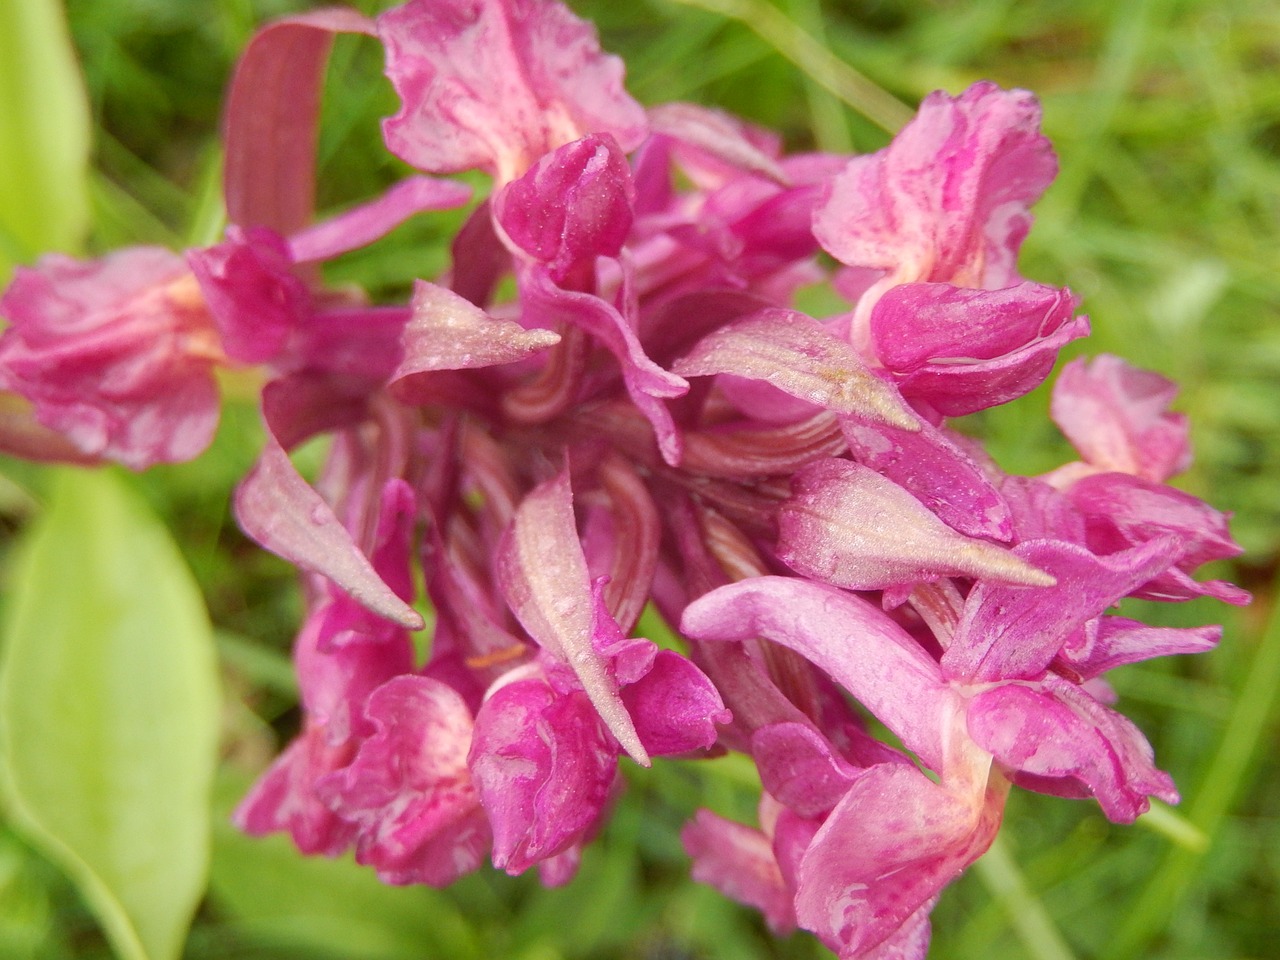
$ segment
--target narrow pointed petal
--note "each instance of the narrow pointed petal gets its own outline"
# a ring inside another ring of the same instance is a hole
[[[757,174],[781,184],[788,184],[789,178],[777,161],[746,135],[745,124],[736,118],[721,112],[690,103],[672,102],[653,107],[647,113],[653,133],[668,136],[684,147],[695,149],[711,158],[739,171]]]
[[[1053,578],[1004,547],[960,535],[928,511],[915,497],[875,471],[851,461],[832,458],[809,463],[792,477],[792,496],[779,511],[778,556],[797,572],[847,589],[874,590],[947,576],[962,576],[995,582],[1042,586],[1052,585]]]
[[[909,432],[918,429],[917,422],[896,389],[873,374],[850,345],[829,333],[815,320],[795,311],[776,308],[762,311],[718,329],[698,342],[692,351],[676,363],[672,369],[683,377],[728,374],[767,382],[793,396],[840,414],[881,422]]]
[[[522,501],[498,550],[498,578],[510,609],[531,637],[549,654],[572,670],[609,730],[632,758],[646,767],[650,762],[630,715],[619,694],[619,684],[608,661],[593,645],[596,609],[584,553],[577,533],[569,476],[567,471],[537,487]]]
[[[237,488],[234,500],[235,513],[244,533],[265,548],[302,568],[328,577],[369,610],[407,628],[417,630],[424,626],[423,618],[387,585],[329,506],[295,469],[284,448],[269,434],[259,461]]]
[[[401,383],[417,375],[435,371],[480,368],[522,360],[560,341],[559,335],[549,330],[524,328],[511,321],[494,318],[452,291],[418,279],[414,285],[411,318],[403,333],[404,357],[390,379],[392,383]]]
[[[948,676],[968,682],[987,682],[1005,679],[1032,679],[1040,676],[1073,632],[1170,565],[1178,548],[1172,538],[1163,538],[1134,549],[1100,558],[1079,545],[1057,541],[1028,541],[1015,548],[1014,554],[1054,576],[1055,584],[1028,588],[979,582],[967,597],[961,620],[941,663]]]
[[[309,224],[313,216],[318,122],[325,67],[335,33],[373,33],[373,22],[353,11],[334,8],[295,16],[269,24],[256,34],[239,61],[228,94],[224,120],[225,138],[224,190],[229,221],[242,226],[266,226],[285,236]]]
[[[1085,680],[1091,679],[1119,666],[1162,656],[1205,652],[1214,648],[1222,637],[1222,628],[1218,626],[1190,628],[1155,627],[1122,617],[1104,616],[1077,632],[1058,655]]]
[[[326,260],[370,244],[412,216],[423,212],[452,209],[463,205],[470,199],[472,190],[464,184],[421,176],[412,176],[399,181],[378,197],[292,235],[289,240],[290,251],[294,262],[303,263]]]

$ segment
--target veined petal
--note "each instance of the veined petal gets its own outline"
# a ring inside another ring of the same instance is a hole
[[[1055,584],[1027,588],[980,582],[969,592],[961,619],[941,663],[947,676],[969,682],[987,682],[1005,679],[1033,679],[1042,673],[1073,632],[1170,565],[1178,548],[1172,538],[1162,538],[1125,552],[1099,558],[1079,545],[1058,541],[1026,541],[1013,549],[1017,556],[1054,576]]]
[[[606,657],[592,643],[597,611],[582,546],[577,533],[568,470],[535,488],[519,505],[497,553],[498,579],[511,610],[531,637],[553,657],[572,670],[611,733],[635,761],[647,766],[650,762],[630,715],[619,694],[619,684]]]
[[[918,429],[916,420],[894,388],[871,373],[853,348],[826,331],[817,321],[795,311],[773,307],[719,328],[704,338],[672,368],[684,377],[729,374],[765,381],[791,395],[840,414],[882,422],[909,432]]]
[[[774,856],[770,839],[760,831],[721,817],[707,810],[699,810],[693,819],[681,830],[681,842],[693,862],[692,876],[695,881],[710,885],[732,899],[760,910],[773,932],[780,935],[791,932],[796,926],[791,893]]]
[[[392,383],[401,383],[417,375],[435,371],[480,368],[519,361],[559,342],[561,337],[552,331],[541,329],[525,329],[514,322],[495,318],[450,290],[418,279],[414,284],[411,318],[403,333],[404,357],[390,379]]]
[[[957,697],[943,679],[937,664],[921,649],[905,630],[869,602],[833,587],[792,578],[768,576],[749,579],[717,588],[687,606],[681,622],[681,632],[695,640],[712,641],[766,639],[796,651],[829,675],[900,737],[904,744],[935,770],[942,770],[944,717],[954,713]]]
[[[244,226],[264,226],[286,236],[308,225],[314,210],[315,161],[320,103],[325,68],[335,33],[373,33],[373,22],[352,10],[335,8],[294,16],[269,24],[257,33],[238,62],[228,94],[225,115],[225,151],[224,190],[230,222]]]
[[[1012,538],[1013,522],[1009,507],[980,464],[942,429],[920,419],[915,432],[842,417],[842,428],[853,458],[905,488],[944,522],[962,534],[1004,542]]]
[[[326,576],[372,612],[415,631],[424,627],[424,620],[382,578],[328,505],[297,471],[271,429],[268,416],[268,435],[259,461],[236,489],[233,506],[244,533],[264,547],[298,566]]]
[[[496,174],[501,183],[513,179],[544,154],[587,133],[612,133],[626,152],[637,147],[648,131],[643,109],[624,92],[622,61],[600,51],[594,28],[551,0],[412,0],[378,17],[378,32],[387,48],[387,74],[402,100],[401,112],[384,122],[384,134],[391,151],[414,166],[436,174],[481,168]]]
[[[962,576],[1002,583],[1049,586],[1054,578],[1005,548],[961,535],[933,515],[915,497],[875,471],[848,460],[829,458],[806,465],[792,477],[792,496],[779,511],[778,556],[797,572],[847,589],[872,590],[947,576]]]

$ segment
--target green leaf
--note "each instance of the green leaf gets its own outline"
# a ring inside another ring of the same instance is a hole
[[[0,286],[6,282],[14,264],[49,249],[73,250],[79,246],[88,225],[89,207],[87,184],[90,144],[90,119],[87,99],[67,30],[61,3],[56,0],[0,0]]]
[[[8,767],[3,791],[16,828],[69,875],[102,924],[117,952],[128,960],[168,960],[179,956],[192,913],[204,890],[209,854],[209,796],[216,760],[219,702],[214,644],[201,598],[165,528],[114,474],[65,471],[56,476],[48,511],[36,522],[15,567],[9,601],[4,661],[0,675],[0,748]]]

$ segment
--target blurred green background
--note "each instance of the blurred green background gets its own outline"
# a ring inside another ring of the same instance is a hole
[[[781,131],[791,149],[877,150],[922,95],[987,78],[1036,92],[1064,171],[1041,205],[1021,263],[1028,278],[1074,288],[1094,322],[1094,337],[1069,352],[1114,352],[1182,383],[1178,408],[1192,417],[1197,463],[1177,484],[1235,514],[1232,530],[1249,553],[1217,571],[1256,592],[1254,606],[1240,611],[1201,601],[1166,609],[1145,604],[1137,615],[1166,624],[1227,623],[1222,649],[1206,656],[1132,666],[1113,675],[1123,710],[1141,726],[1183,791],[1184,803],[1127,828],[1110,825],[1094,806],[1014,792],[999,847],[945,894],[935,913],[933,958],[1232,960],[1275,956],[1280,910],[1280,790],[1275,703],[1280,674],[1280,630],[1272,619],[1280,519],[1280,13],[1272,0],[1021,0],[821,2],[817,0],[574,0],[573,9],[598,23],[605,47],[626,58],[630,91],[647,105],[679,98],[719,106]],[[229,517],[227,493],[252,462],[260,440],[250,386],[231,382],[219,439],[197,462],[79,488],[47,469],[0,459],[0,569],[7,622],[20,621],[13,596],[41,610],[31,576],[59,565],[57,550],[74,541],[111,544],[107,507],[159,516],[176,541],[210,610],[222,697],[209,882],[181,954],[189,958],[459,958],[693,960],[828,956],[807,934],[775,942],[754,914],[689,881],[677,830],[699,805],[750,822],[757,788],[749,764],[734,759],[627,771],[631,787],[573,884],[554,892],[486,870],[447,891],[387,888],[351,863],[301,859],[284,840],[246,841],[227,825],[228,810],[298,723],[287,650],[301,610],[290,568],[245,542]],[[49,247],[93,254],[134,242],[180,247],[209,242],[221,232],[216,133],[220,98],[233,60],[258,22],[308,5],[280,0],[66,0],[65,18],[80,70],[66,56],[57,2],[0,0],[0,276]],[[10,806],[11,827],[0,821],[0,957],[57,960],[113,956],[96,917],[113,912],[47,840],[51,811]],[[380,147],[377,120],[396,108],[372,43],[342,38],[331,61],[320,156],[321,209],[366,197],[406,171]],[[330,282],[357,282],[386,298],[440,272],[454,218],[427,217],[329,268]],[[1038,473],[1071,457],[1047,418],[1047,390],[972,421],[1006,470]],[[57,767],[63,749],[24,719],[34,694],[10,684],[1,721],[13,760]],[[70,815],[95,799],[71,781],[44,787]],[[46,697],[50,715],[72,716],[85,691],[71,686]],[[160,562],[135,543],[127,559],[105,552],[102,564]],[[45,553],[18,545],[39,516]],[[100,776],[147,764],[126,750]],[[95,676],[82,660],[64,669],[85,685]],[[177,871],[203,885],[200,857]],[[72,503],[105,503],[78,521]],[[140,603],[155,601],[151,583],[139,583]],[[180,708],[173,726],[200,726]]]

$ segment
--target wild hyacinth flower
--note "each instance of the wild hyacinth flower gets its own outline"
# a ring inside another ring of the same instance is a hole
[[[843,958],[920,958],[928,948],[930,910],[945,886],[991,845],[1011,786],[1097,801],[1106,816],[1125,823],[1176,791],[1140,732],[1116,711],[1102,675],[1115,665],[1213,647],[1219,630],[1154,628],[1107,612],[1122,597],[1249,599],[1233,585],[1192,579],[1199,564],[1237,553],[1221,513],[1164,483],[1189,462],[1186,419],[1169,412],[1174,385],[1110,357],[1068,365],[1055,389],[1052,415],[1082,458],[1040,478],[1008,475],[947,420],[1017,399],[1047,378],[1061,347],[1089,330],[1072,292],[1021,278],[1016,255],[1057,166],[1032,95],[980,83],[956,97],[935,92],[888,148],[869,156],[785,155],[773,134],[688,103],[641,108],[589,26],[549,0],[415,0],[373,19],[333,9],[268,25],[251,43],[231,89],[227,125],[227,240],[183,255],[141,248],[87,263],[52,258],[18,275],[0,305],[11,326],[0,340],[0,382],[28,399],[45,434],[35,453],[103,457],[138,467],[197,454],[216,418],[215,368],[259,365],[267,447],[235,496],[242,528],[303,571],[308,613],[295,645],[304,727],[240,806],[236,821],[250,833],[288,832],[305,853],[354,853],[389,883],[447,884],[483,863],[564,884],[622,788],[619,763],[737,750],[753,757],[763,784],[758,828],[699,812],[682,834],[696,877],[761,910],[774,930],[810,929]],[[429,176],[483,170],[494,182],[455,239],[447,276],[415,279],[409,303],[372,306],[323,288],[315,265],[372,240],[404,218],[465,202],[465,187],[422,175],[331,221],[311,225],[318,87],[331,36],[342,31],[377,38],[402,108],[383,124],[387,149]],[[795,309],[796,290],[825,280],[849,298],[845,314],[817,319]],[[314,487],[293,468],[289,449],[318,434],[332,438],[328,462]],[[679,653],[631,635],[649,602],[682,634]],[[424,601],[435,614],[425,663],[413,654]],[[874,739],[867,714],[896,734],[902,750]]]

